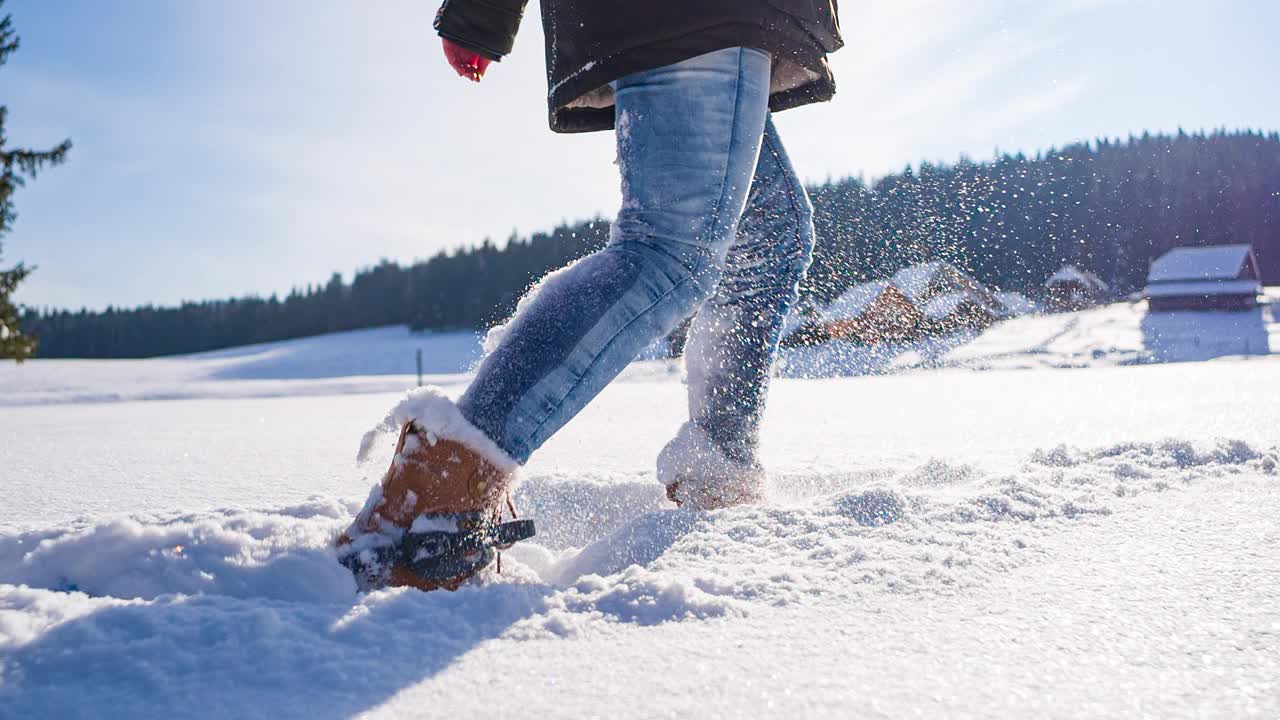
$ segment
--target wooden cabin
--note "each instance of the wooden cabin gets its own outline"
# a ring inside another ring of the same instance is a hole
[[[1064,266],[1045,281],[1045,299],[1047,307],[1052,311],[1065,312],[1081,310],[1098,304],[1105,300],[1110,291],[1109,286],[1096,275],[1069,264]]]
[[[895,274],[891,280],[892,284],[902,291],[912,302],[922,309],[935,299],[942,296],[963,293],[970,295],[978,302],[1001,315],[1006,314],[1001,302],[991,290],[963,271],[948,263],[941,261],[932,261],[903,269]]]
[[[1001,312],[987,304],[982,297],[963,291],[933,297],[922,309],[926,329],[930,335],[946,335],[965,330],[974,330],[988,327],[1001,318]]]
[[[886,279],[852,287],[820,312],[820,332],[827,340],[845,340],[871,345],[887,342],[900,342],[914,339],[921,334],[924,324],[922,312],[900,289]]]
[[[1151,266],[1146,287],[1143,292],[1150,312],[1201,310],[1240,311],[1255,308],[1262,290],[1258,263],[1251,246],[1246,244],[1182,247],[1173,249],[1156,259]]]
[[[1003,311],[1000,315],[1001,319],[1033,314],[1041,312],[1041,306],[1023,294],[1015,291],[1002,291],[996,290],[995,294],[1001,305]]]

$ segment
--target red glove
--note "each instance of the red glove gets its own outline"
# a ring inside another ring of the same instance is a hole
[[[475,82],[479,82],[490,64],[491,60],[472,51],[459,46],[442,37],[444,53],[449,64],[460,76],[468,78]]]

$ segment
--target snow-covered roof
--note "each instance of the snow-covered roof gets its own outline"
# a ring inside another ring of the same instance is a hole
[[[822,320],[831,321],[856,318],[862,314],[891,284],[886,280],[879,280],[855,286],[851,288],[827,306],[821,313]]]
[[[1092,286],[1102,290],[1107,290],[1108,286],[1099,277],[1092,273],[1084,271],[1073,265],[1068,264],[1063,266],[1046,281],[1046,287],[1061,283],[1077,282],[1087,286]]]
[[[1164,282],[1149,285],[1144,291],[1144,296],[1150,298],[1196,296],[1248,295],[1256,295],[1262,292],[1262,285],[1256,280],[1204,280],[1200,281]]]
[[[957,292],[941,295],[934,298],[926,304],[923,310],[926,317],[936,320],[950,316],[966,299],[971,299],[969,294],[964,292]]]
[[[1039,309],[1038,305],[1021,293],[1010,291],[1000,291],[996,293],[997,299],[1001,302],[1008,315],[1023,315],[1037,312]]]
[[[1246,244],[1174,248],[1153,262],[1148,277],[1148,283],[1158,283],[1184,281],[1225,280],[1237,279],[1251,255],[1251,246]]]
[[[1000,306],[1001,300],[995,293],[976,293],[968,289],[939,295],[923,305],[922,310],[926,317],[936,320],[944,318],[955,312],[965,302],[969,302],[978,307],[986,310],[996,317],[1006,316],[1010,314],[1007,310],[1007,306]]]
[[[902,269],[892,277],[892,283],[913,300],[924,294],[939,271],[944,267],[945,263],[938,261],[932,261]]]

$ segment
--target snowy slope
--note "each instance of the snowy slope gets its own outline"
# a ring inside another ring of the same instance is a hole
[[[471,331],[448,333],[414,333],[402,326],[389,326],[182,356],[142,360],[35,360],[19,365],[0,363],[0,405],[196,398],[268,397],[290,395],[397,391],[416,382],[416,352],[423,350],[423,372],[429,376],[465,372],[479,359],[481,333]]]
[[[1120,303],[1073,313],[1025,316],[997,324],[970,343],[961,346],[940,357],[939,363],[977,369],[1035,367],[1080,367],[1145,363],[1198,361],[1224,357],[1251,357],[1280,353],[1280,321],[1273,305],[1246,312],[1187,312],[1147,313],[1146,302]]]
[[[1123,302],[1071,313],[1026,315],[999,322],[980,332],[901,345],[861,346],[840,342],[785,352],[783,372],[791,376],[816,377],[875,374],[952,367],[974,370],[1052,368],[1076,368],[1192,361],[1280,354],[1280,291],[1271,290],[1272,303],[1248,312],[1179,312],[1148,314],[1145,302]]]
[[[329,372],[302,375],[322,350],[296,354],[285,371],[216,369],[263,356],[259,351],[167,360],[170,375],[155,379],[156,361],[75,365],[94,381],[60,387],[49,375],[0,373],[9,404],[0,411],[0,717],[448,717],[496,711],[534,717],[1184,717],[1280,716],[1280,402],[1280,356],[1157,365],[1131,364],[1086,349],[1118,344],[1130,305],[1086,313],[1048,352],[1033,352],[1068,316],[1035,318],[974,340],[977,358],[953,357],[940,368],[871,377],[777,380],[763,438],[773,484],[768,505],[705,514],[670,510],[653,478],[653,457],[682,421],[684,387],[663,363],[641,368],[610,388],[529,463],[516,503],[539,523],[539,536],[504,557],[504,573],[456,593],[393,591],[360,596],[328,548],[390,456],[389,445],[366,467],[353,463],[358,439],[398,398],[375,383],[410,384],[404,375],[373,377],[365,360],[349,360],[365,377],[335,381],[346,366],[337,354]],[[1065,372],[1036,361],[1054,355],[1093,366]],[[465,375],[439,376],[451,394],[465,387]],[[177,389],[185,400],[130,402]],[[125,401],[98,404],[104,386]]]
[[[1277,502],[1274,455],[1231,444],[1201,453],[1176,443],[1041,454],[1015,476],[976,476],[944,463],[822,494],[805,503],[706,515],[649,510],[578,553],[533,547],[511,554],[503,581],[450,593],[384,592],[358,598],[323,548],[346,512],[320,502],[268,513],[237,512],[183,517],[141,525],[110,523],[44,538],[25,571],[3,568],[12,579],[40,588],[76,576],[84,593],[4,587],[5,705],[16,715],[65,712],[124,717],[178,712],[185,717],[338,717],[369,709],[397,717],[446,717],[502,702],[543,716],[677,716],[710,702],[727,715],[897,716],[940,712],[1084,717],[1133,715],[1238,717],[1251,709],[1274,715],[1280,581],[1272,552]]]
[[[221,398],[262,398],[307,395],[397,392],[416,383],[416,352],[422,350],[426,380],[436,384],[454,382],[474,365],[480,355],[482,332],[415,333],[397,325],[184,356],[135,361],[35,360],[22,365],[0,364],[0,406],[79,402]],[[1280,289],[1272,288],[1272,304],[1248,313],[1168,313],[1148,316],[1145,303],[1120,303],[1073,313],[1022,316],[998,323],[982,332],[915,343],[868,348],[840,342],[783,352],[780,373],[794,377],[824,377],[891,373],[950,367],[974,370],[1096,367],[1280,354]],[[669,379],[681,373],[676,362],[647,359],[632,364],[624,378],[634,380]],[[643,357],[659,357],[653,347]]]
[[[149,400],[259,398],[292,396],[398,392],[417,383],[416,353],[422,350],[424,381],[433,384],[456,382],[458,374],[468,372],[480,358],[483,333],[474,331],[439,333],[416,333],[403,326],[388,326],[188,355],[141,360],[32,360],[19,365],[0,363],[0,406]],[[680,372],[669,361],[643,362],[628,370],[628,377],[650,376],[665,377]],[[658,357],[656,346],[646,356]]]

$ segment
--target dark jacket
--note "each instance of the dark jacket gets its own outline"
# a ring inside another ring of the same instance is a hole
[[[765,50],[773,56],[770,109],[776,111],[831,98],[836,88],[825,55],[842,47],[835,0],[542,0],[549,93],[550,126],[556,132],[581,132],[612,129],[614,120],[613,95],[608,83],[628,74],[664,66],[722,48],[741,46]],[[434,25],[441,36],[496,61],[510,53],[527,0],[445,0]]]

